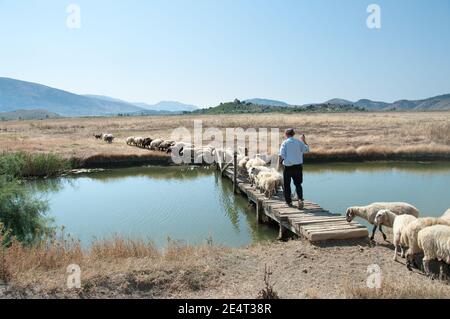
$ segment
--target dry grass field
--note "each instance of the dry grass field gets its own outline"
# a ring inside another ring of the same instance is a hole
[[[391,113],[350,113],[328,114],[266,114],[193,116],[189,115],[177,116],[131,117],[52,119],[48,120],[0,122],[0,150],[8,152],[23,151],[34,153],[54,153],[70,158],[86,159],[95,156],[153,156],[152,152],[134,147],[126,146],[125,139],[129,136],[148,136],[154,138],[169,138],[174,128],[183,127],[193,131],[193,120],[202,120],[204,129],[212,127],[221,129],[230,128],[284,128],[293,127],[306,135],[315,155],[334,156],[349,154],[369,155],[403,153],[406,157],[421,154],[432,157],[450,156],[450,112],[421,112]],[[113,133],[117,138],[112,145],[94,140],[93,133]]]

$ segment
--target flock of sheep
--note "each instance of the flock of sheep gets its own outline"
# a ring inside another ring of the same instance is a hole
[[[375,232],[379,228],[386,241],[386,236],[382,230],[383,226],[393,228],[393,242],[395,247],[394,256],[394,260],[397,260],[398,252],[399,247],[401,250],[401,257],[406,259],[407,268],[411,270],[413,265],[419,268],[415,261],[415,256],[420,253],[424,255],[422,263],[423,269],[427,276],[433,277],[430,271],[429,265],[431,260],[437,260],[441,262],[440,267],[440,279],[444,280],[446,276],[444,265],[450,265],[450,208],[439,218],[432,217],[420,218],[418,209],[411,205],[406,203],[374,203],[367,206],[353,207],[348,208],[346,214],[347,221],[351,222],[356,216],[367,220],[370,224],[374,225],[371,238],[373,241]],[[405,252],[405,247],[409,248]]]
[[[114,141],[115,137],[111,134],[108,134],[103,133],[99,134],[94,134],[94,137],[98,140],[102,140],[110,144]]]
[[[446,276],[443,266],[450,264],[450,209],[446,211],[442,217],[438,218],[431,217],[420,218],[418,209],[408,203],[374,203],[367,206],[356,206],[348,208],[346,212],[346,218],[349,223],[356,217],[363,218],[373,225],[371,240],[373,240],[377,229],[382,233],[384,240],[388,239],[382,228],[383,226],[393,228],[394,260],[398,258],[398,247],[401,251],[401,257],[406,259],[407,268],[411,270],[412,265],[416,265],[415,256],[423,251],[423,268],[426,275],[432,276],[429,267],[430,260],[437,260],[441,262],[440,275],[442,281]],[[128,145],[136,146],[169,153],[174,152],[182,156],[186,155],[197,163],[203,163],[205,158],[213,158],[214,162],[223,161],[227,163],[232,161],[235,151],[228,149],[216,149],[210,146],[198,148],[189,143],[170,141],[166,141],[162,139],[153,139],[146,137],[130,137],[125,140]],[[268,161],[258,156],[251,158],[238,153],[238,170],[240,174],[247,175],[252,186],[264,193],[267,198],[274,196],[283,185],[283,177],[279,170],[268,166]],[[114,139],[113,134],[96,134],[94,138],[99,139],[111,144]],[[406,253],[404,247],[408,247]]]

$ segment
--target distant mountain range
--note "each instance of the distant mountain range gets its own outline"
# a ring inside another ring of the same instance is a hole
[[[44,110],[64,116],[95,116],[125,114],[153,114],[152,111],[156,114],[189,111],[196,109],[197,107],[177,102],[161,102],[155,105],[150,105],[143,103],[132,103],[109,97],[94,95],[80,95],[35,83],[0,77],[0,112],[8,112],[20,110]]]
[[[129,115],[144,115],[177,114],[193,112],[204,112],[196,106],[173,101],[163,101],[153,105],[140,102],[129,102],[107,96],[93,95],[80,95],[35,83],[0,77],[0,112],[8,112],[32,110],[38,111],[35,115],[39,118],[39,112],[43,116],[88,116]],[[275,110],[286,111],[290,108],[296,108],[296,112],[303,109],[310,110],[334,110],[344,109],[355,110],[364,109],[370,111],[399,111],[408,110],[417,111],[440,110],[450,110],[450,93],[422,100],[402,100],[391,103],[362,99],[355,102],[343,99],[334,99],[321,103],[315,103],[303,105],[291,105],[282,101],[259,98],[248,99],[242,102],[238,100],[232,103],[225,103],[236,112],[242,111],[255,113]],[[227,112],[222,103],[215,111],[219,112]],[[336,106],[345,106],[345,108],[340,108]],[[48,112],[48,114],[41,113],[44,111]],[[7,116],[14,116],[13,113]]]
[[[391,103],[377,101],[373,101],[368,99],[361,99],[355,102],[347,100],[341,99],[333,99],[326,102],[325,103],[341,105],[352,105],[364,108],[370,111],[396,111],[394,110],[403,111],[408,111],[450,110],[450,94],[447,94],[420,100],[401,100]]]

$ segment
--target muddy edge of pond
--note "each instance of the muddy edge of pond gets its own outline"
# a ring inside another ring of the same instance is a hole
[[[324,163],[354,163],[370,161],[396,161],[413,162],[450,161],[450,153],[408,153],[404,152],[400,153],[360,154],[356,153],[315,154],[315,153],[305,154],[305,164]],[[122,168],[146,165],[163,166],[172,166],[177,165],[173,163],[169,154],[153,152],[146,155],[132,155],[128,154],[120,155],[97,155],[86,158],[72,158],[73,168],[78,169],[116,168]]]

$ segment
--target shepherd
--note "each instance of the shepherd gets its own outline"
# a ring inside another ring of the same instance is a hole
[[[292,180],[296,188],[296,192],[298,197],[298,205],[299,209],[303,209],[304,205],[303,188],[302,189],[303,177],[303,155],[309,152],[310,148],[306,141],[305,135],[302,135],[300,140],[295,138],[295,129],[287,129],[285,132],[285,140],[281,145],[279,157],[280,161],[284,168],[283,174],[284,180],[284,194],[286,203],[292,207],[291,180]]]

